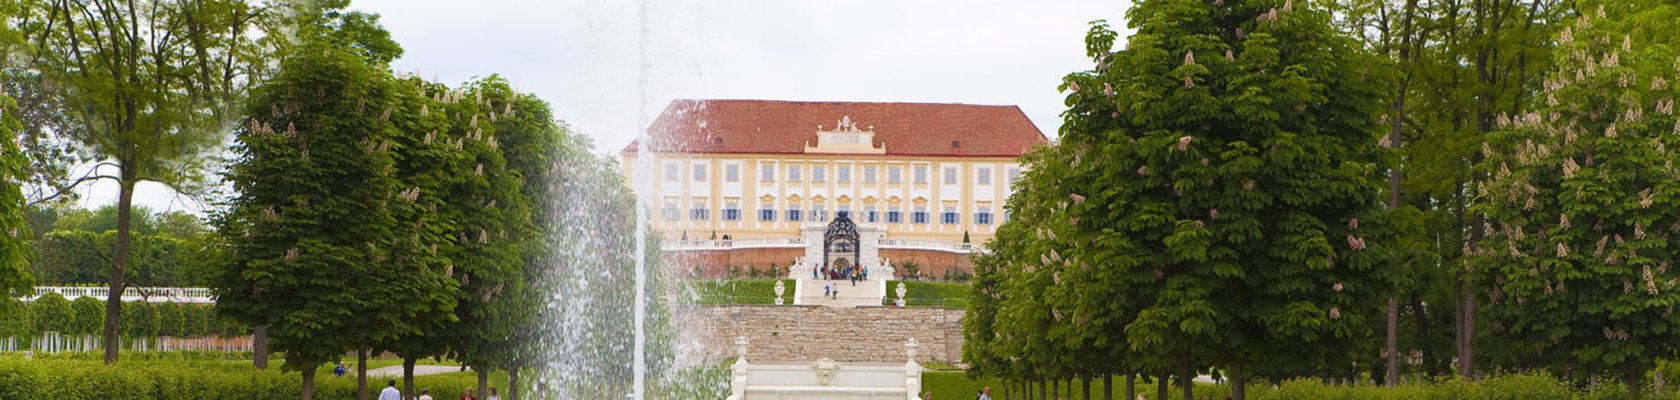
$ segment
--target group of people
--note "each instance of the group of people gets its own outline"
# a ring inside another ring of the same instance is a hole
[[[853,266],[842,268],[837,268],[823,267],[819,270],[814,268],[812,280],[819,279],[819,275],[826,276],[827,280],[850,280],[854,287],[858,281],[867,281],[869,274],[867,269]]]
[[[403,400],[401,392],[396,386],[396,379],[388,380],[388,385],[379,395],[378,400]],[[479,400],[473,389],[467,388],[458,400]],[[488,396],[483,400],[501,400],[496,388],[491,386],[488,390]],[[418,400],[434,400],[431,395],[429,389],[422,389],[419,393]]]

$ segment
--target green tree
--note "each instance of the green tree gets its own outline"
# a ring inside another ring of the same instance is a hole
[[[33,294],[32,278],[25,268],[28,249],[22,238],[29,233],[25,218],[25,207],[21,184],[24,178],[24,169],[27,161],[20,152],[16,142],[9,140],[0,141],[0,175],[0,316],[10,313],[15,298]],[[13,138],[19,126],[18,120],[14,115],[15,103],[8,97],[0,93],[0,137]],[[0,81],[7,78],[5,74],[0,73]]]
[[[16,23],[18,31],[29,33],[22,48],[29,67],[36,68],[51,85],[42,85],[54,102],[69,110],[76,129],[69,130],[67,139],[100,160],[93,173],[76,181],[112,180],[118,184],[118,214],[105,327],[105,362],[114,363],[118,358],[121,296],[132,243],[130,224],[135,184],[144,181],[160,183],[187,194],[199,193],[209,153],[220,146],[223,126],[233,119],[231,104],[245,96],[247,87],[262,75],[258,69],[267,65],[253,29],[261,11],[244,1],[227,0],[83,3],[39,0],[18,3],[18,14],[6,22]]]
[[[1369,338],[1373,321],[1400,275],[1380,266],[1399,248],[1395,224],[1383,205],[1379,114],[1384,83],[1371,68],[1382,63],[1330,27],[1328,14],[1304,2],[1163,0],[1139,3],[1127,14],[1136,32],[1124,51],[1110,51],[1117,35],[1099,23],[1087,37],[1087,49],[1096,69],[1069,75],[1064,86],[1069,92],[1060,143],[1029,158],[1030,174],[1041,174],[1010,200],[1011,224],[1029,221],[1028,229],[1011,230],[1018,245],[995,239],[1015,251],[1013,272],[995,323],[1016,333],[1009,354],[1032,362],[1051,379],[1133,372],[1072,369],[1090,353],[1112,358],[1117,352],[1092,352],[1084,325],[1106,327],[1105,336],[1124,339],[1126,363],[1107,364],[1178,378],[1190,399],[1189,378],[1217,367],[1231,376],[1238,399],[1247,376],[1352,375],[1350,353]]]
[[[1674,354],[1680,339],[1673,327],[1673,305],[1680,302],[1680,273],[1668,264],[1680,250],[1680,240],[1669,235],[1680,228],[1680,214],[1672,202],[1680,193],[1673,147],[1680,147],[1680,125],[1673,111],[1677,77],[1673,47],[1633,38],[1639,20],[1663,9],[1608,8],[1601,6],[1594,12],[1581,15],[1560,33],[1556,53],[1559,68],[1545,78],[1544,89],[1530,112],[1498,116],[1498,130],[1489,136],[1477,171],[1491,178],[1476,188],[1476,210],[1487,215],[1487,235],[1476,246],[1474,277],[1488,288],[1486,311],[1494,335],[1503,336],[1517,366],[1552,368],[1555,372],[1576,371],[1577,376],[1618,375],[1636,394],[1657,356]]]
[[[439,194],[408,185],[396,176],[396,142],[404,136],[392,119],[407,118],[403,96],[417,91],[396,83],[387,70],[342,43],[333,43],[305,22],[298,47],[284,54],[277,76],[256,90],[245,123],[236,131],[235,162],[225,177],[239,194],[217,222],[222,265],[212,278],[223,314],[253,326],[264,327],[273,347],[286,355],[285,369],[303,372],[305,400],[313,397],[314,368],[352,350],[364,351],[373,345],[416,329],[424,315],[450,310],[453,291],[446,290],[445,266],[426,250],[434,242],[415,227],[426,204]]]
[[[1498,113],[1514,112],[1539,92],[1541,75],[1551,68],[1551,38],[1574,2],[1540,1],[1414,1],[1340,0],[1330,3],[1342,17],[1343,29],[1359,37],[1367,48],[1394,62],[1391,104],[1386,114],[1392,144],[1401,148],[1392,173],[1391,199],[1423,210],[1425,229],[1412,241],[1422,242],[1429,251],[1396,266],[1409,275],[1397,296],[1405,305],[1399,308],[1398,355],[1413,349],[1421,351],[1424,372],[1433,377],[1451,370],[1447,362],[1456,357],[1460,374],[1471,376],[1475,333],[1475,288],[1466,286],[1464,250],[1484,226],[1470,209],[1472,188],[1485,178],[1466,167],[1480,159],[1479,147]],[[1502,346],[1489,342],[1494,352]],[[1452,308],[1430,305],[1453,304]]]

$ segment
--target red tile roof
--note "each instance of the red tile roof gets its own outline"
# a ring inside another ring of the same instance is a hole
[[[658,153],[803,154],[805,146],[817,144],[818,125],[830,131],[845,116],[860,130],[874,129],[875,148],[885,145],[887,155],[914,156],[1017,157],[1048,139],[1016,106],[911,103],[839,102],[811,102],[752,100],[675,100],[665,109],[649,129],[653,139],[649,149]],[[622,151],[633,155],[637,150],[637,143],[633,142]]]

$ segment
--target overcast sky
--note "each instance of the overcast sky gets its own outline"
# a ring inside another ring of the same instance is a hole
[[[830,101],[926,102],[1018,105],[1047,136],[1056,136],[1063,97],[1054,89],[1064,74],[1089,68],[1082,41],[1090,20],[1104,19],[1121,28],[1128,0],[946,0],[648,0],[645,29],[639,16],[640,2],[623,0],[357,0],[351,8],[383,15],[381,21],[406,51],[393,68],[454,84],[490,74],[503,74],[522,91],[535,93],[553,104],[557,116],[596,141],[597,152],[614,152],[631,142],[642,126],[674,98]],[[157,210],[201,210],[199,205],[155,184],[141,184],[135,203]],[[84,191],[84,206],[115,203],[115,184],[106,184]],[[638,61],[645,50],[648,63]]]

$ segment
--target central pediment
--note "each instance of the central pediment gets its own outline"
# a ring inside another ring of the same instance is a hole
[[[817,129],[818,143],[812,147],[808,142],[804,148],[804,153],[841,154],[886,154],[885,144],[879,147],[874,147],[875,134],[873,125],[861,129],[847,116],[842,116],[832,130],[825,129],[824,125],[818,125]]]

